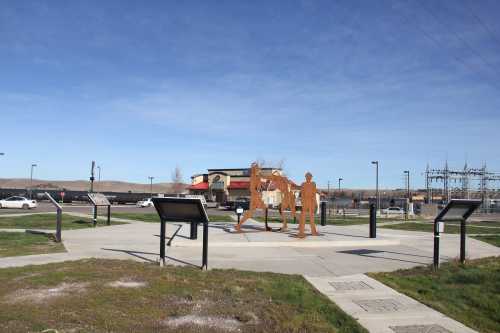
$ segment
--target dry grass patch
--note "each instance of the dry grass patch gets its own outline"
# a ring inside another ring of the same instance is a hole
[[[0,269],[0,332],[40,332],[51,328],[60,332],[91,332],[95,333],[114,332],[266,332],[367,332],[326,297],[317,291],[301,276],[228,270],[201,271],[190,267],[158,266],[133,261],[90,259],[29,267]]]

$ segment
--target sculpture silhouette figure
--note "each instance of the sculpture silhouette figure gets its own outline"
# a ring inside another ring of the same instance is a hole
[[[300,238],[305,238],[305,228],[306,214],[310,215],[309,216],[309,221],[311,230],[311,234],[315,236],[319,235],[317,232],[314,220],[314,215],[317,207],[316,196],[317,191],[316,184],[312,180],[312,174],[308,171],[305,175],[306,181],[301,184],[301,192],[300,190],[301,198],[302,210],[300,218],[299,227],[299,232],[297,236]]]
[[[241,226],[248,218],[253,217],[256,209],[265,209],[266,207],[262,199],[261,194],[261,180],[260,169],[257,163],[252,163],[250,171],[250,205],[249,209],[245,213],[239,224],[237,224],[235,228],[237,231],[241,231]]]
[[[296,207],[295,196],[291,190],[292,183],[287,177],[275,174],[268,176],[262,176],[262,178],[270,180],[275,183],[277,189],[279,189],[281,193],[281,200],[280,211],[282,219],[282,224],[281,231],[287,231],[287,224],[285,212],[286,209],[290,209],[292,216],[295,217],[296,215]]]

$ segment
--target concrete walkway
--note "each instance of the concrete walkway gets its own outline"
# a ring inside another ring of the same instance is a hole
[[[362,273],[371,272],[390,271],[432,263],[433,238],[431,233],[384,229],[377,229],[377,239],[368,239],[368,225],[340,226],[317,226],[321,236],[298,239],[293,236],[297,233],[297,225],[289,225],[290,232],[263,232],[263,224],[253,221],[244,224],[244,233],[232,233],[227,231],[231,223],[211,223],[209,230],[208,268],[230,268],[263,272],[273,272],[304,275],[314,286],[333,300],[345,311],[357,319],[371,332],[397,332],[473,332],[462,325],[367,277]],[[11,267],[79,259],[92,257],[103,258],[130,259],[156,263],[159,258],[159,223],[148,223],[115,218],[111,221],[132,222],[128,224],[74,230],[63,230],[62,237],[67,253],[48,254],[19,257],[0,258],[0,267]],[[199,240],[188,240],[189,224],[169,223],[167,227],[167,237],[179,231],[166,250],[168,264],[201,266],[201,244],[202,232],[201,225],[198,231]],[[467,242],[467,255],[470,259],[488,256],[500,256],[500,248],[468,237]],[[459,235],[443,234],[441,240],[441,261],[450,260],[459,256]],[[76,213],[77,217],[89,215]],[[278,223],[270,226],[279,227]],[[435,327],[424,325],[441,325]]]
[[[316,277],[304,276],[308,281],[366,328],[373,333],[446,333],[450,332],[463,333],[470,333],[477,332],[460,323],[410,298],[363,274],[357,274],[341,277]]]

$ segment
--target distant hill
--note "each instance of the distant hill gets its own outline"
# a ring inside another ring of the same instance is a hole
[[[142,193],[150,191],[150,184],[133,183],[118,181],[104,181],[94,183],[94,190],[101,192],[126,192],[130,191],[135,193],[140,192]],[[44,189],[72,190],[83,191],[89,190],[91,182],[82,180],[69,181],[43,180],[33,179],[33,188]],[[27,189],[30,185],[30,180],[22,178],[4,179],[0,178],[0,188]],[[157,183],[153,185],[153,193],[173,193],[173,183]],[[184,184],[184,188],[188,186]]]

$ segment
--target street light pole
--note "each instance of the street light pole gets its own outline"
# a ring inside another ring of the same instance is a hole
[[[379,161],[372,161],[371,163],[375,165],[376,167],[376,211],[377,213],[380,208],[380,204],[379,189]]]
[[[338,178],[338,186],[339,194],[340,196],[341,186],[341,180],[342,182],[343,178]]]
[[[150,195],[151,199],[153,197],[152,192],[153,194],[153,188],[152,190],[153,184],[152,184],[154,177],[150,176],[148,176],[148,177],[150,181]]]
[[[33,176],[34,168],[38,165],[33,163],[31,164],[30,179],[30,192],[29,190],[30,195],[30,199],[32,199],[32,186]]]
[[[409,190],[409,170],[405,170],[404,172],[405,176],[405,182],[407,193],[407,197],[405,205],[405,219],[408,220],[409,210],[410,191]]]

